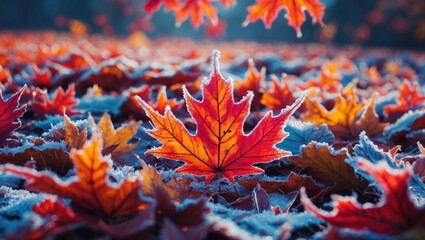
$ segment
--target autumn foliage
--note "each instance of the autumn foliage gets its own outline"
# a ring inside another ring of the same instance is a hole
[[[251,5],[247,8],[248,14],[242,26],[246,26],[251,23],[261,20],[263,21],[266,28],[270,28],[272,24],[276,19],[279,13],[284,8],[286,12],[285,16],[288,20],[288,25],[294,28],[298,37],[302,37],[301,26],[306,20],[305,10],[311,15],[313,22],[323,25],[323,17],[325,13],[325,6],[318,0],[256,0],[256,3]],[[197,28],[204,23],[204,19],[208,19],[212,25],[217,25],[220,23],[218,17],[218,11],[215,2],[219,2],[219,4],[226,8],[238,3],[236,0],[221,0],[217,1],[209,0],[149,0],[144,4],[144,8],[148,16],[152,16],[153,13],[159,10],[161,5],[164,5],[165,11],[173,11],[176,19],[176,25],[179,26],[183,22],[189,18],[192,25]]]
[[[424,55],[420,53],[402,53],[377,49],[345,48],[316,45],[233,43],[199,43],[188,40],[173,41],[167,38],[137,42],[137,35],[126,38],[104,38],[52,33],[0,35],[0,45],[8,46],[5,54],[1,49],[0,88],[0,223],[0,238],[17,239],[62,238],[67,235],[85,239],[104,238],[153,239],[244,239],[267,238],[281,239],[312,238],[324,239],[349,238],[396,238],[421,239],[424,233],[425,151]],[[179,11],[181,22],[187,18],[199,25],[206,14],[210,19],[215,13],[215,4],[231,7],[236,1],[177,1],[146,1],[145,6],[151,16],[163,5],[167,11]],[[268,18],[257,18],[271,25],[279,9],[286,9],[290,17],[299,14],[298,23],[302,23],[305,8],[320,24],[321,14],[307,6],[316,6],[317,1],[260,1],[254,5],[282,4],[268,12]],[[43,48],[22,48],[23,45],[39,45]],[[254,15],[258,8],[252,7],[250,13]]]

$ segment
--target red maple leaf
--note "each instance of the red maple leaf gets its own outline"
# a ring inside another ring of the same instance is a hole
[[[277,75],[272,75],[271,78],[271,82],[272,88],[268,90],[266,90],[262,96],[260,103],[265,106],[268,108],[266,109],[277,111],[288,105],[288,103],[295,101],[292,91],[286,81],[287,76],[282,76],[281,81],[275,76]]]
[[[233,97],[233,84],[223,79],[219,71],[219,52],[214,50],[212,60],[214,69],[209,80],[203,83],[203,99],[200,101],[192,97],[184,86],[183,90],[188,110],[197,124],[197,130],[195,134],[189,133],[183,123],[175,117],[168,107],[163,115],[159,114],[143,100],[139,100],[147,115],[151,120],[155,128],[147,132],[162,143],[161,147],[148,150],[146,154],[152,154],[156,156],[185,162],[186,164],[175,171],[179,173],[187,173],[206,177],[206,185],[210,182],[214,176],[223,177],[233,182],[235,176],[259,173],[263,173],[262,169],[253,166],[253,164],[269,162],[279,158],[287,156],[292,153],[275,148],[275,144],[283,140],[288,134],[282,130],[287,120],[302,103],[305,96],[300,97],[294,104],[281,111],[279,115],[273,116],[271,111],[266,113],[254,129],[248,134],[244,134],[243,127],[245,120],[249,113],[250,104],[254,95],[250,91],[240,102],[235,103]]]
[[[345,197],[333,195],[334,209],[331,213],[316,208],[306,195],[304,190],[301,191],[301,199],[305,208],[318,217],[325,220],[335,226],[359,230],[363,230],[368,229],[377,233],[383,234],[398,235],[415,228],[425,228],[425,209],[417,207],[410,198],[408,182],[412,173],[409,169],[401,169],[399,170],[391,169],[385,161],[383,161],[376,165],[365,160],[359,160],[359,167],[371,175],[381,187],[384,199],[374,205],[369,203],[362,205],[358,203],[355,197]]]
[[[191,24],[197,29],[202,24],[204,20],[204,16],[210,19],[210,20],[213,25],[217,24],[218,20],[217,13],[217,9],[213,5],[213,0],[183,0],[183,5],[179,8],[175,10],[176,21],[176,25],[179,26],[188,18],[190,17]]]
[[[275,20],[282,9],[286,9],[286,14],[285,16],[288,20],[288,25],[292,26],[296,31],[298,37],[302,37],[301,26],[306,19],[305,15],[304,10],[307,10],[310,14],[313,20],[313,22],[317,22],[321,25],[323,25],[322,19],[323,19],[325,7],[320,1],[316,0],[257,0],[256,4],[252,5],[247,8],[249,13],[243,25],[246,26],[250,23],[262,20],[267,28],[270,28],[272,24]]]
[[[26,104],[18,108],[20,98],[23,92],[26,87],[24,86],[17,92],[11,96],[8,100],[4,100],[0,90],[0,147],[4,145],[6,140],[13,131],[21,126],[21,122],[17,119],[23,115],[26,109]]]
[[[69,116],[75,115],[79,112],[70,108],[78,103],[78,100],[74,99],[75,93],[74,89],[74,85],[70,85],[65,93],[63,87],[59,87],[54,96],[52,101],[50,100],[47,93],[39,91],[39,93],[42,95],[36,98],[35,97],[31,107],[35,113],[40,119],[44,119],[46,115],[50,115],[65,114]],[[43,99],[40,101],[36,99]]]
[[[425,108],[425,95],[421,95],[420,89],[417,83],[409,83],[406,79],[399,89],[399,93],[398,102],[395,104],[388,105],[384,107],[383,111],[388,117],[389,121],[395,121],[405,113],[410,110],[414,110],[418,109]]]
[[[177,0],[147,0],[144,6],[145,9],[148,16],[151,17],[154,12],[158,11],[161,5],[164,4],[165,8],[166,11],[170,11],[179,7],[180,5],[179,1]]]
[[[49,88],[53,87],[52,75],[49,69],[40,69],[37,65],[33,64],[31,64],[29,73],[23,72],[22,76],[30,81],[30,84],[41,88]]]
[[[207,39],[214,39],[218,38],[223,37],[226,35],[226,31],[227,25],[226,21],[219,19],[216,25],[210,22],[205,25],[205,30],[204,37]]]

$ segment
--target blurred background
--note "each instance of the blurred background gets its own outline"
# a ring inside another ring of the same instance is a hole
[[[225,9],[218,4],[220,23],[215,28],[206,22],[197,30],[187,20],[179,28],[175,28],[175,18],[173,14],[162,9],[154,14],[152,18],[148,19],[143,7],[145,0],[1,0],[0,5],[0,31],[38,31],[43,30],[69,31],[79,34],[99,34],[125,36],[135,32],[144,32],[148,37],[174,36],[198,39],[233,40],[246,40],[262,42],[270,42],[279,41],[303,43],[308,42],[318,42],[340,44],[360,44],[364,46],[375,46],[405,49],[425,50],[425,0],[321,0],[327,7],[324,19],[326,26],[322,28],[311,23],[311,18],[307,15],[307,20],[302,26],[303,37],[297,40],[295,32],[288,24],[284,17],[285,11],[281,11],[277,19],[268,31],[260,21],[249,25],[245,28],[241,26],[247,14],[247,6],[254,4],[256,0],[238,0],[236,5]]]

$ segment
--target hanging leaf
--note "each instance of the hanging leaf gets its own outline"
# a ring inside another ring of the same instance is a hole
[[[320,1],[316,0],[257,0],[256,3],[248,7],[248,14],[243,25],[246,26],[251,23],[261,20],[265,23],[266,28],[270,28],[272,24],[276,19],[279,12],[283,9],[287,10],[285,16],[288,20],[288,25],[295,29],[299,38],[302,36],[301,25],[305,22],[306,18],[304,11],[307,10],[310,14],[312,18],[313,22],[317,22],[321,25],[323,25],[322,19],[324,15],[325,7]]]
[[[176,25],[179,26],[188,18],[190,17],[191,24],[197,29],[204,21],[204,17],[207,17],[214,25],[218,23],[217,10],[213,5],[213,0],[182,0],[182,5],[175,10],[176,21]]]

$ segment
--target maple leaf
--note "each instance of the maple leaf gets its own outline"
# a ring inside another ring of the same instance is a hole
[[[113,149],[111,153],[113,158],[116,158],[128,153],[136,147],[141,141],[138,141],[134,143],[128,144],[129,141],[133,138],[136,133],[140,123],[133,121],[129,122],[128,126],[122,126],[115,130],[113,123],[109,114],[105,112],[102,117],[98,123],[97,122],[97,127],[101,130],[103,142],[105,149],[109,148]],[[89,121],[93,127],[95,125],[93,117],[89,119]]]
[[[282,81],[279,81],[276,75],[272,75],[271,78],[272,87],[271,90],[265,91],[262,96],[260,103],[265,106],[270,110],[277,111],[278,111],[291,103],[295,101],[295,97],[293,96],[292,92],[289,88],[288,84],[284,81],[285,77],[282,77]]]
[[[248,91],[252,91],[254,95],[254,98],[250,105],[256,110],[260,109],[260,104],[264,89],[265,76],[266,72],[266,68],[264,67],[261,68],[260,72],[256,69],[255,64],[251,57],[248,61],[248,70],[246,73],[243,81],[237,81],[234,83],[236,90],[234,96],[239,99],[246,95]],[[283,107],[278,110],[280,111]],[[294,101],[289,102],[293,103]],[[286,107],[287,105],[283,106]]]
[[[0,93],[0,147],[6,144],[5,140],[9,137],[12,132],[21,126],[21,123],[18,118],[22,116],[26,109],[26,104],[18,108],[20,98],[26,86],[23,86],[19,91],[12,95],[8,100],[4,100],[1,90]]]
[[[216,25],[209,22],[205,25],[205,27],[204,38],[209,39],[217,39],[226,36],[227,22],[222,19],[219,19]]]
[[[2,168],[2,172],[7,172],[24,178],[27,182],[26,187],[30,190],[58,195],[60,197],[72,199],[72,204],[86,214],[93,214],[103,219],[109,219],[123,216],[141,211],[148,207],[150,203],[139,196],[140,183],[140,179],[135,177],[127,177],[120,183],[111,183],[108,174],[112,164],[109,156],[104,157],[101,153],[103,146],[102,140],[99,133],[94,132],[92,139],[83,146],[82,150],[71,149],[70,156],[76,168],[76,177],[64,182],[48,172],[42,173],[29,168],[6,165]]]
[[[161,86],[157,94],[156,103],[150,102],[150,106],[155,110],[162,114],[164,113],[167,106],[172,110],[176,110],[182,107],[183,103],[182,101],[178,101],[175,99],[168,99],[166,90],[166,86]],[[131,99],[137,101],[137,105],[139,105],[136,98]]]
[[[388,105],[384,107],[383,111],[388,117],[391,122],[393,122],[396,120],[406,112],[410,110],[414,110],[418,109],[425,108],[424,101],[425,103],[425,95],[420,95],[421,93],[420,89],[417,83],[410,84],[406,79],[399,89],[399,93],[398,102],[395,104]]]
[[[306,83],[299,86],[300,90],[305,90],[309,89],[310,94],[315,94],[324,99],[328,93],[337,93],[342,87],[341,81],[342,77],[338,70],[339,70],[340,64],[337,60],[322,65],[321,69],[317,78],[309,78]]]
[[[214,176],[223,177],[233,182],[235,176],[250,174],[261,173],[262,169],[252,166],[253,164],[269,162],[282,157],[290,155],[290,152],[277,149],[273,146],[284,139],[288,135],[282,129],[285,125],[287,120],[304,100],[305,95],[301,96],[294,104],[281,111],[278,116],[273,116],[270,110],[249,134],[243,133],[243,126],[245,119],[249,113],[249,108],[253,95],[250,91],[240,102],[235,103],[233,97],[233,83],[224,80],[219,71],[219,52],[214,50],[212,60],[214,68],[209,80],[203,83],[203,99],[200,101],[193,98],[184,86],[184,96],[188,110],[197,124],[197,130],[195,134],[189,133],[181,121],[176,118],[167,107],[163,116],[155,111],[144,101],[139,98],[141,105],[152,122],[155,128],[147,132],[162,143],[161,147],[150,149],[145,153],[174,160],[180,160],[187,163],[175,171],[179,173],[188,173],[205,177],[207,185]]]
[[[218,21],[217,13],[217,9],[213,5],[213,0],[182,0],[183,2],[181,7],[175,10],[176,21],[176,25],[179,26],[189,17],[191,18],[191,24],[197,29],[202,24],[204,20],[204,15],[210,20],[213,25],[216,25]]]
[[[37,214],[43,217],[43,224],[36,229],[31,229],[31,233],[24,237],[27,239],[40,239],[46,236],[50,235],[50,236],[56,232],[61,232],[62,228],[68,225],[79,223],[82,220],[73,211],[61,202],[57,200],[50,198],[46,198],[41,202],[33,206],[32,210]]]
[[[266,28],[270,28],[272,24],[275,20],[282,9],[286,9],[286,14],[285,16],[288,20],[288,25],[294,28],[297,33],[297,37],[302,37],[301,26],[304,22],[306,18],[304,10],[307,10],[310,14],[312,18],[313,22],[317,22],[321,25],[323,25],[322,19],[324,15],[325,7],[320,1],[316,0],[257,0],[255,4],[252,5],[247,8],[249,14],[243,24],[243,26],[247,26],[250,23],[255,22],[261,19],[265,23]]]
[[[67,149],[70,150],[73,148],[80,149],[83,147],[86,142],[87,138],[87,128],[83,128],[80,132],[77,126],[73,123],[71,121],[69,117],[65,114],[64,115],[65,135],[65,141],[67,144]]]
[[[174,177],[167,182],[163,182],[163,173],[158,172],[155,167],[149,166],[141,159],[141,163],[143,168],[140,172],[140,174],[143,180],[143,184],[141,187],[143,193],[147,196],[154,196],[156,189],[161,189],[161,191],[165,191],[170,198],[174,201],[180,203],[184,200],[190,198],[198,198],[204,193],[200,192],[196,192],[188,185],[195,180],[188,178],[183,178],[179,179]]]
[[[357,138],[362,131],[365,131],[372,136],[382,133],[382,132],[386,125],[380,122],[379,118],[374,109],[375,107],[375,101],[373,97],[367,105],[363,102],[357,103],[357,97],[354,90],[354,84],[350,84],[342,91],[340,95],[335,97],[335,105],[331,111],[329,111],[322,105],[318,101],[307,99],[306,104],[307,112],[302,116],[303,120],[314,122],[319,126],[321,124],[327,124],[329,128],[335,135],[337,137],[345,139]]]
[[[27,72],[23,72],[22,76],[30,81],[29,84],[42,88],[50,88],[54,87],[54,83],[52,80],[52,74],[48,68],[41,70],[37,65],[33,64],[32,63],[27,74]]]
[[[345,160],[347,158],[347,154],[346,150],[335,151],[334,149],[327,144],[313,142],[306,146],[304,146],[301,151],[303,153],[299,156],[289,158],[290,161],[297,166],[307,168],[307,173],[319,182],[327,185],[328,186],[334,186],[335,189],[347,189],[349,190],[354,189],[358,192],[362,192],[367,186],[367,182],[357,176],[354,170]]]
[[[387,127],[388,123],[381,123],[378,115],[375,110],[375,96],[373,96],[371,100],[369,102],[365,107],[360,117],[354,124],[356,124],[352,127],[359,133],[363,131],[365,131],[368,136],[371,137],[382,134],[383,130]]]
[[[301,200],[305,208],[311,213],[335,226],[359,230],[369,229],[371,231],[382,234],[391,235],[398,235],[414,228],[425,228],[425,209],[417,207],[412,201],[409,194],[409,187],[408,182],[411,175],[410,169],[401,169],[397,170],[390,168],[386,162],[381,162],[376,165],[366,160],[360,160],[358,163],[360,167],[374,178],[381,187],[383,196],[380,202],[373,204],[369,203],[362,205],[358,203],[355,197],[345,197],[334,195],[332,197],[334,208],[333,212],[326,212],[315,207],[308,198],[302,188],[301,191]]]
[[[32,109],[39,118],[40,119],[45,119],[46,115],[55,115],[64,113],[70,116],[74,115],[80,112],[72,109],[71,108],[78,103],[78,100],[74,99],[75,94],[74,85],[70,85],[65,93],[62,87],[58,88],[52,100],[50,100],[46,92],[39,92],[43,95],[38,97],[42,99],[39,101],[35,98],[31,105]]]
[[[163,4],[165,6],[165,10],[168,11],[170,11],[179,7],[180,5],[179,0],[147,0],[144,6],[144,8],[146,11],[148,17],[152,16],[154,12],[158,11],[160,7]]]

